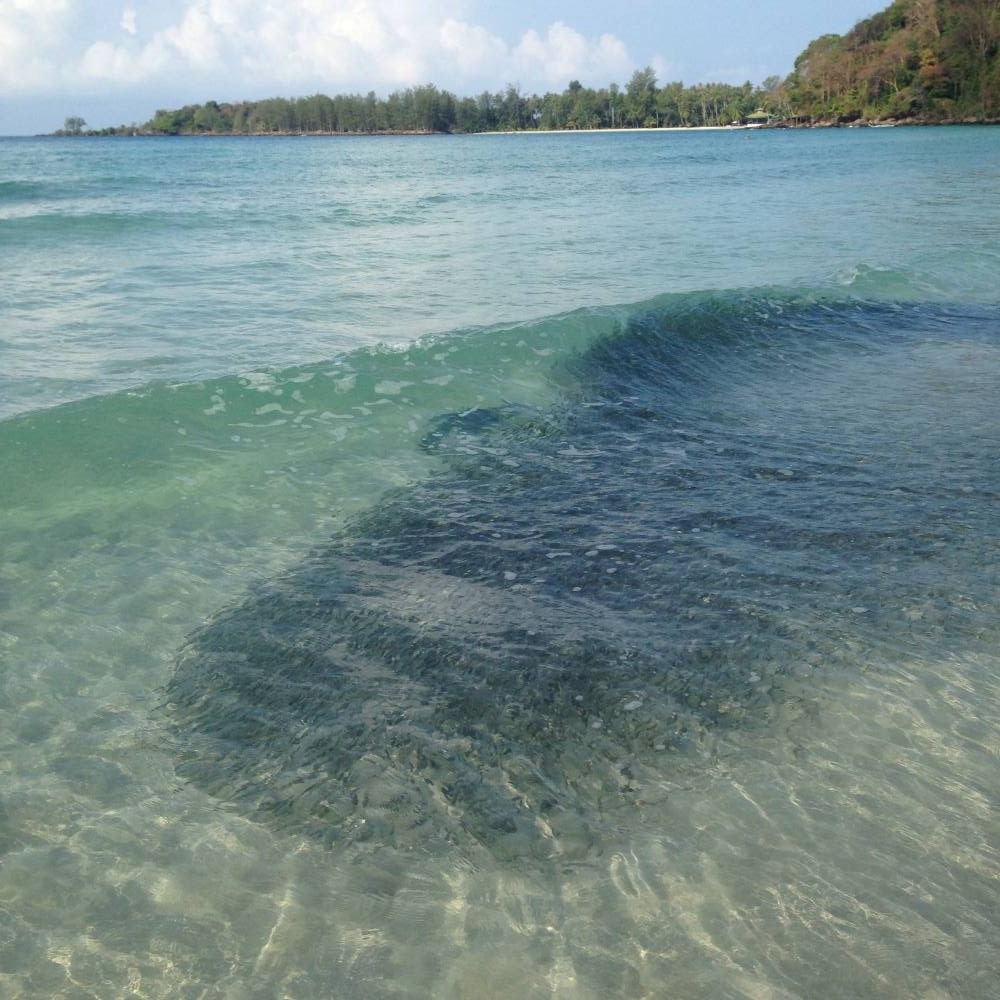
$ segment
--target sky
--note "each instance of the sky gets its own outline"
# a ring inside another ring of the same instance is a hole
[[[381,96],[412,85],[432,83],[461,97],[516,85],[523,93],[561,92],[574,78],[587,86],[625,85],[634,71],[652,65],[659,81],[757,83],[772,75],[786,76],[806,44],[823,33],[844,33],[858,21],[889,5],[887,0],[616,0],[442,0],[0,0],[0,135],[34,134],[58,129],[69,115],[83,117],[91,128],[148,121],[158,108],[176,108],[188,103],[374,91]]]

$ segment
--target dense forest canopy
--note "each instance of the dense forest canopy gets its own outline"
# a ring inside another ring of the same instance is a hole
[[[780,89],[785,106],[792,114],[828,119],[885,118],[927,120],[1000,120],[1000,0],[896,0],[888,8],[861,22],[844,36],[826,35],[814,40],[797,59],[793,70]]]
[[[823,35],[812,42],[798,58],[788,78],[771,77],[758,86],[714,83],[689,86],[673,81],[660,86],[651,67],[636,71],[626,85],[592,89],[573,80],[562,93],[527,96],[511,83],[501,92],[460,98],[431,84],[407,88],[380,99],[375,93],[271,99],[221,104],[213,101],[172,110],[159,110],[148,123],[103,130],[110,133],[178,134],[423,133],[570,129],[716,126],[756,119],[786,124],[890,119],[927,122],[1000,120],[1000,0],[896,0],[888,8],[859,23],[845,35]],[[82,119],[67,119],[66,133],[79,134]]]

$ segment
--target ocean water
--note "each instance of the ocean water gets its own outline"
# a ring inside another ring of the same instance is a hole
[[[13,997],[398,998],[991,998],[1000,982],[1000,292],[1000,130],[967,128],[780,132],[671,132],[411,138],[0,140],[0,995]]]

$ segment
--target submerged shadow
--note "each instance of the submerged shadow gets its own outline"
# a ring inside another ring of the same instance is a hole
[[[630,823],[642,799],[661,794],[681,760],[697,763],[705,735],[721,726],[765,724],[791,670],[802,663],[837,662],[845,628],[864,631],[874,643],[883,625],[856,623],[883,584],[883,567],[917,564],[952,530],[930,511],[928,477],[890,460],[899,435],[858,425],[843,361],[877,363],[934,317],[896,307],[705,299],[682,311],[643,314],[560,369],[563,402],[545,413],[513,407],[443,415],[428,431],[422,446],[440,457],[443,470],[422,484],[391,495],[281,578],[262,585],[195,633],[180,654],[166,693],[166,712],[181,746],[177,773],[253,817],[331,843],[374,843],[419,850],[484,849],[497,857],[580,858],[597,849],[610,829]],[[781,385],[782,400],[765,398]]]

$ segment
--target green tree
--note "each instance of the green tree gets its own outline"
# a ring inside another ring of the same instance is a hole
[[[496,97],[498,117],[498,126],[501,130],[510,131],[520,130],[524,127],[526,115],[525,100],[521,94],[518,84],[508,83],[503,93]]]
[[[653,68],[648,66],[643,69],[635,71],[626,87],[626,100],[623,113],[626,122],[635,126],[653,125],[658,123],[658,110],[656,106],[656,76]]]
[[[231,121],[222,112],[216,101],[209,101],[198,107],[193,113],[192,124],[195,131],[206,133],[223,133],[231,131]]]

